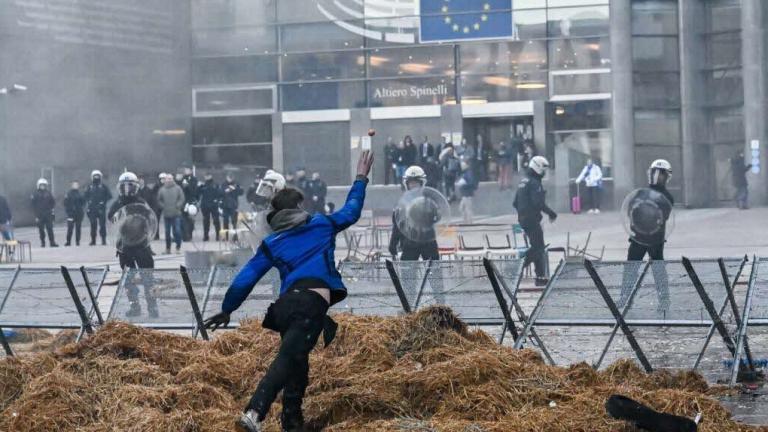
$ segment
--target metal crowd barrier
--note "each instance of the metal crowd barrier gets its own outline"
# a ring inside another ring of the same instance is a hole
[[[698,370],[706,363],[711,371],[722,367],[723,359],[734,359],[734,370],[739,364],[737,341],[747,346],[746,337],[739,337],[738,331],[747,327],[739,312],[734,289],[740,278],[747,261],[746,257],[740,259],[690,260],[643,262],[564,262],[559,265],[514,344],[517,349],[523,347],[530,332],[537,330],[542,350],[548,358],[565,359],[565,364],[588,360],[595,369],[608,363],[607,359],[622,349],[634,356],[646,371],[667,367]],[[758,267],[760,263],[753,263],[753,277]]]

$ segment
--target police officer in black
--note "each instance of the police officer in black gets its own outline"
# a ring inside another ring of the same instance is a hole
[[[76,245],[79,246],[81,238],[81,228],[85,213],[84,209],[86,204],[85,199],[79,188],[79,182],[74,181],[66,195],[63,202],[67,217],[67,234],[65,246],[71,246],[72,235],[74,231]]]
[[[195,225],[195,219],[196,213],[190,212],[190,206],[197,206],[199,197],[198,192],[198,180],[191,168],[184,168],[184,173],[180,180],[180,186],[181,186],[185,196],[185,208],[182,219],[182,225],[183,241],[191,241]]]
[[[239,203],[239,197],[243,194],[243,190],[239,184],[237,183],[232,175],[228,174],[226,177],[226,181],[221,185],[222,196],[221,205],[224,229],[228,230],[231,222],[232,229],[236,229]]]
[[[654,229],[643,229],[641,225],[643,221],[632,221],[632,231],[627,261],[638,261],[643,260],[646,254],[653,260],[664,261],[664,247],[666,239],[666,223],[671,214],[674,203],[674,199],[666,187],[667,183],[671,176],[671,165],[667,160],[660,159],[653,162],[648,170],[649,186],[648,191],[641,189],[634,200],[652,200],[651,191],[659,192],[664,198],[654,205],[663,213],[660,227],[650,227]]]
[[[94,170],[91,174],[91,183],[88,187],[85,193],[86,207],[91,229],[91,239],[90,246],[96,245],[97,229],[102,241],[102,245],[106,245],[106,214],[107,204],[112,198],[112,194],[108,187],[103,184],[103,176],[100,170]]]
[[[222,197],[222,192],[220,187],[214,181],[212,175],[209,173],[204,175],[204,183],[198,188],[198,192],[200,200],[200,207],[203,217],[203,241],[209,241],[209,231],[212,220],[215,230],[215,239],[219,241],[219,233],[221,229],[219,214],[219,208]]]
[[[122,231],[116,243],[117,254],[121,268],[152,269],[154,265],[153,254],[150,245],[150,241],[154,235],[154,232],[139,233],[131,231],[131,238],[143,238],[136,244],[128,244],[122,237]],[[153,211],[142,198],[138,195],[139,187],[138,177],[133,172],[126,172],[120,175],[118,186],[119,195],[109,208],[108,217],[113,223],[117,222],[115,215],[124,207],[131,204],[143,204],[146,208],[146,214],[144,220],[148,219]],[[154,284],[152,276],[141,273],[140,277],[144,288],[148,311],[151,318],[156,318],[158,314],[156,301],[151,291]],[[131,306],[126,316],[137,316],[142,312],[138,299],[138,290],[133,281],[129,279],[126,283],[126,292]],[[140,230],[150,228],[140,217],[131,222],[139,221],[140,223],[127,227],[123,227],[122,230]]]
[[[393,230],[388,249],[393,258],[397,258],[398,249],[403,250],[400,259],[404,261],[416,261],[420,259],[436,261],[440,259],[438,246],[435,233],[433,231],[423,236],[430,240],[420,241],[411,239],[402,232],[398,226],[396,210],[393,214]],[[421,167],[417,166],[411,166],[405,172],[403,179],[403,184],[408,191],[425,187],[427,183],[427,175]],[[433,214],[425,216],[434,224],[439,216],[437,212],[436,204],[432,209],[427,208],[426,211]]]
[[[47,179],[41,178],[37,181],[36,190],[31,197],[31,202],[39,233],[42,248],[46,246],[45,237],[47,232],[49,242],[51,247],[58,247],[55,241],[53,230],[55,200],[48,188],[49,185]]]
[[[530,241],[530,247],[525,256],[524,266],[528,266],[530,262],[534,264],[536,277],[536,286],[543,286],[547,284],[546,271],[546,254],[541,221],[543,212],[548,215],[551,222],[556,220],[557,214],[546,205],[546,192],[542,183],[542,179],[549,165],[548,161],[542,156],[535,156],[530,160],[527,176],[520,183],[514,201],[514,206],[517,210],[519,223]]]

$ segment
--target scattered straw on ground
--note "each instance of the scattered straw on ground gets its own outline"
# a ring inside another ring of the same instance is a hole
[[[446,308],[432,308],[403,318],[337,316],[340,326],[336,341],[327,349],[316,348],[311,357],[311,382],[305,403],[305,415],[311,430],[388,432],[393,431],[488,432],[631,431],[625,424],[606,417],[603,403],[610,394],[619,393],[642,401],[656,409],[689,417],[703,411],[702,432],[720,432],[757,430],[731,421],[729,413],[712,397],[704,379],[694,374],[661,372],[646,376],[632,361],[621,361],[598,373],[584,363],[567,368],[546,366],[536,352],[500,347],[483,332],[471,331]],[[234,420],[274,356],[280,339],[273,333],[262,329],[258,322],[244,322],[240,329],[219,334],[211,343],[113,322],[82,342],[61,347],[54,352],[0,360],[0,431],[75,431],[94,432],[117,431],[232,431]],[[279,431],[276,420],[280,406],[276,404],[266,430]]]

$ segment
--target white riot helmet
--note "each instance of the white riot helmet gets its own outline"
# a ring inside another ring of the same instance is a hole
[[[666,160],[662,159],[658,159],[652,162],[648,170],[648,177],[649,185],[655,185],[664,186],[668,182],[672,175],[672,169],[671,164]]]
[[[272,170],[268,170],[260,181],[257,187],[256,193],[265,198],[270,199],[279,191],[285,188],[286,181],[283,175]]]
[[[412,166],[407,168],[403,175],[402,182],[404,186],[408,189],[408,183],[413,180],[420,182],[422,187],[426,185],[427,180],[427,176],[424,170],[419,166]]]
[[[41,186],[45,186],[47,188],[49,184],[46,178],[41,178],[37,180],[36,187],[37,189],[41,189]]]
[[[101,171],[99,170],[93,170],[91,173],[91,179],[92,179],[97,176],[101,178],[103,178],[103,175]]]
[[[534,172],[539,175],[543,176],[550,165],[548,161],[545,157],[541,156],[534,156],[529,162],[529,168]]]
[[[119,195],[124,196],[133,196],[137,194],[139,189],[139,182],[138,178],[135,173],[129,172],[125,172],[120,175],[118,183],[118,191]]]

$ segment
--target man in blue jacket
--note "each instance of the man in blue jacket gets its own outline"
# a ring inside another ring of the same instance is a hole
[[[323,331],[325,344],[329,344],[336,330],[336,324],[326,315],[329,307],[345,299],[347,292],[340,275],[334,266],[335,236],[358,221],[363,208],[368,177],[373,161],[373,155],[366,150],[359,158],[356,178],[349,193],[344,207],[331,215],[311,215],[299,207],[304,197],[298,190],[287,188],[277,193],[272,200],[272,210],[266,219],[274,232],[264,239],[255,256],[242,268],[227,291],[222,306],[222,311],[206,320],[204,325],[213,330],[229,324],[230,316],[246,299],[257,282],[274,266],[279,270],[282,282],[278,300],[269,307],[262,325],[281,334],[281,345],[276,357],[257,388],[237,425],[247,432],[261,432],[263,422],[279,392],[283,390],[283,409],[281,420],[283,430],[291,432],[303,430],[302,402],[308,382],[309,366],[309,354]]]

